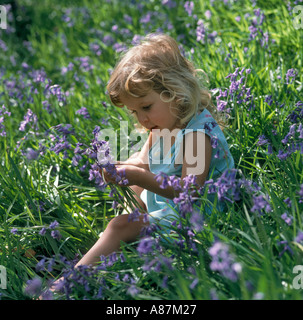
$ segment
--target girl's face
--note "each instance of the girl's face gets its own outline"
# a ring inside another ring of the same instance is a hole
[[[120,98],[122,102],[133,114],[134,112],[140,124],[149,130],[156,129],[168,129],[171,131],[177,127],[178,121],[175,110],[176,104],[174,101],[168,102],[163,102],[160,97],[160,94],[152,90],[145,96],[137,98],[129,95],[126,95]]]

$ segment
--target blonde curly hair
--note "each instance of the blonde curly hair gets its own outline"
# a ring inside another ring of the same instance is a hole
[[[111,101],[115,106],[122,107],[121,96],[129,95],[135,97],[145,97],[152,89],[159,94],[162,101],[166,102],[175,101],[180,125],[183,126],[195,115],[206,108],[216,117],[216,109],[211,100],[211,94],[207,88],[201,87],[197,72],[203,70],[199,69],[195,69],[193,64],[182,55],[176,41],[170,36],[163,34],[152,34],[145,37],[140,44],[134,46],[124,53],[113,70],[107,85],[107,91]]]

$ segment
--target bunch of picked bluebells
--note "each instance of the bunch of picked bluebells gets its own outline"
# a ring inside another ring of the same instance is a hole
[[[95,180],[95,183],[100,190],[104,190],[107,185],[107,183],[103,178],[101,173],[104,168],[116,181],[120,185],[127,185],[128,181],[125,177],[122,170],[122,174],[118,174],[114,163],[114,159],[111,153],[110,148],[109,142],[104,140],[99,140],[98,136],[100,129],[98,126],[93,130],[94,138],[91,143],[91,148],[88,148],[85,153],[89,155],[89,157],[95,159],[95,163],[91,167],[89,171],[89,181]],[[113,187],[116,191],[115,186],[111,186]]]

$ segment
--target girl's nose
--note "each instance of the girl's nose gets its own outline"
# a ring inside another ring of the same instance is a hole
[[[143,113],[139,113],[138,116],[138,121],[143,125],[147,123],[148,123],[148,119],[147,115]]]

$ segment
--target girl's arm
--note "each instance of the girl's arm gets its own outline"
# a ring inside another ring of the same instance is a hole
[[[183,154],[182,179],[189,174],[192,173],[196,176],[198,185],[203,186],[206,180],[208,175],[211,162],[212,152],[211,140],[209,136],[201,132],[192,132],[185,135],[185,143],[184,141],[185,149]],[[191,156],[196,159],[197,163],[192,164],[190,157]],[[188,147],[192,145],[192,150]]]
[[[195,172],[194,168],[202,168],[202,170],[194,174],[197,178],[197,183],[201,186],[203,185],[207,177],[209,170],[211,159],[212,149],[209,136],[208,136],[201,132],[193,132],[185,135],[185,139],[183,157],[182,174],[181,179],[185,178],[190,172]],[[129,165],[124,165],[119,168],[119,170],[125,170],[125,175],[129,182],[129,185],[136,185],[141,187],[166,198],[172,199],[178,196],[178,192],[172,187],[168,186],[164,189],[160,188],[160,183],[155,178],[156,175],[149,171],[141,167]],[[192,159],[196,159],[196,163],[193,163]],[[200,141],[204,142],[201,147]],[[197,148],[202,148],[202,152]]]

